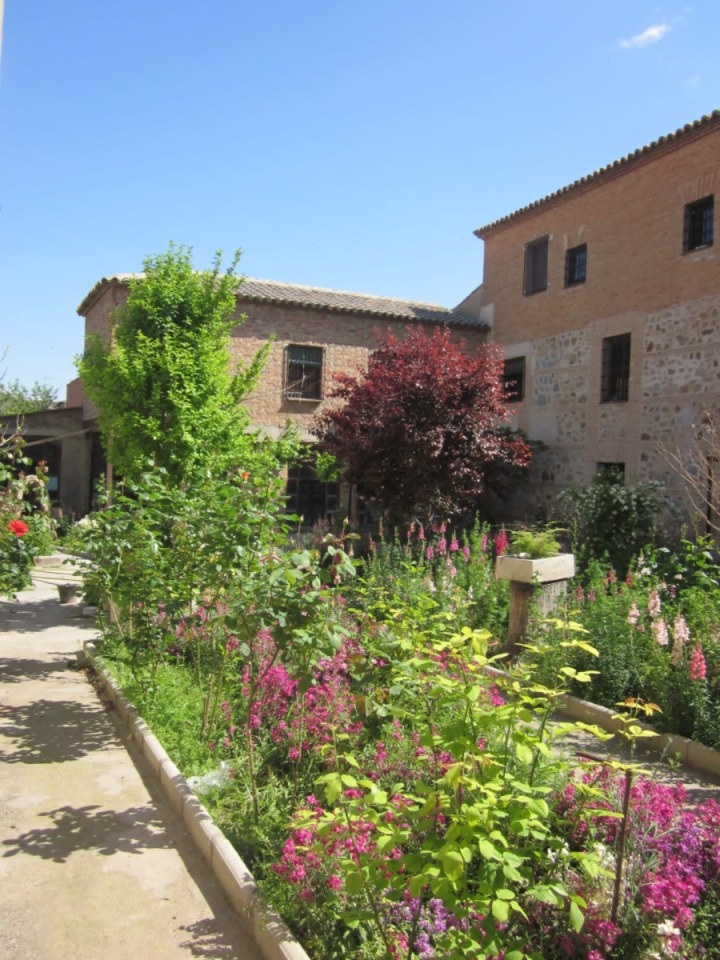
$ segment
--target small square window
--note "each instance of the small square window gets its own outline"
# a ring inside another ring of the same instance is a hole
[[[292,345],[287,347],[286,358],[286,395],[288,399],[299,400],[312,400],[316,401],[322,399],[322,381],[323,347],[297,346]]]
[[[565,269],[565,287],[583,283],[586,281],[587,258],[587,245],[583,244],[566,250]]]
[[[546,290],[547,286],[549,237],[547,235],[530,242],[525,245],[524,277],[523,290],[525,296]]]
[[[710,195],[685,206],[684,229],[684,239],[683,250],[687,252],[712,245],[714,233],[714,196]]]
[[[617,336],[605,338],[602,343],[601,400],[601,402],[620,402],[627,401],[629,396],[630,356],[630,333]]]
[[[513,403],[522,401],[524,397],[525,365],[525,357],[517,357],[504,360],[503,377],[503,382],[505,390],[505,403]]]

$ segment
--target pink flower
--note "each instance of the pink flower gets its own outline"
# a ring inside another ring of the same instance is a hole
[[[449,548],[450,552],[457,552],[459,549],[459,543],[456,537],[452,537]]]
[[[662,619],[657,619],[652,622],[651,629],[654,642],[659,646],[667,646],[669,642],[669,636],[666,622]]]
[[[671,661],[676,667],[681,662],[683,651],[690,638],[690,633],[686,622],[682,614],[678,614],[673,627],[673,634],[674,640]]]
[[[637,604],[633,601],[629,610],[627,618],[627,623],[633,626],[637,624],[640,614]]]
[[[462,552],[464,560],[468,563],[470,562],[470,549],[466,544],[463,548]]]
[[[341,890],[343,886],[343,881],[337,874],[333,874],[328,877],[327,883],[328,887],[332,890],[337,891]]]
[[[505,551],[509,544],[509,538],[507,532],[503,529],[498,534],[495,539],[495,551],[497,556],[501,556]]]
[[[432,546],[428,546],[426,550],[426,559],[429,561],[433,559],[435,554],[434,550]]]
[[[661,611],[661,602],[658,590],[653,588],[648,597],[648,612],[651,617],[658,617]]]
[[[701,645],[697,644],[693,649],[693,653],[689,670],[691,680],[706,679],[706,664]]]

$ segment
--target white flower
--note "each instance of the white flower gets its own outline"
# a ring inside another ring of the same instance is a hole
[[[660,937],[669,937],[680,936],[680,929],[675,928],[671,919],[667,919],[657,925],[657,932]]]

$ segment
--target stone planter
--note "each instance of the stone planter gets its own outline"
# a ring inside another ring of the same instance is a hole
[[[80,587],[80,583],[64,583],[57,585],[59,596],[59,600],[61,604],[66,604],[74,602],[77,598]]]
[[[510,581],[510,605],[506,649],[511,658],[518,653],[518,645],[526,635],[531,599],[539,617],[550,617],[565,595],[567,582],[575,573],[574,554],[560,554],[551,558],[533,559],[503,554],[496,560],[496,577]]]
[[[538,559],[531,559],[509,555],[501,555],[496,561],[496,574],[498,578],[529,584],[550,582],[569,579],[575,575],[575,563],[573,554],[560,554],[553,557]]]

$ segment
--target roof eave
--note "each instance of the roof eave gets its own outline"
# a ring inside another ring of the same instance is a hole
[[[720,124],[720,109],[714,111],[679,129],[650,143],[598,170],[577,180],[562,188],[503,217],[473,231],[474,235],[483,240],[496,229],[535,213],[539,209],[561,202],[570,194],[593,187],[608,180],[624,175],[631,169],[653,160],[660,153],[680,147],[688,140],[697,138],[709,132],[712,127]]]

